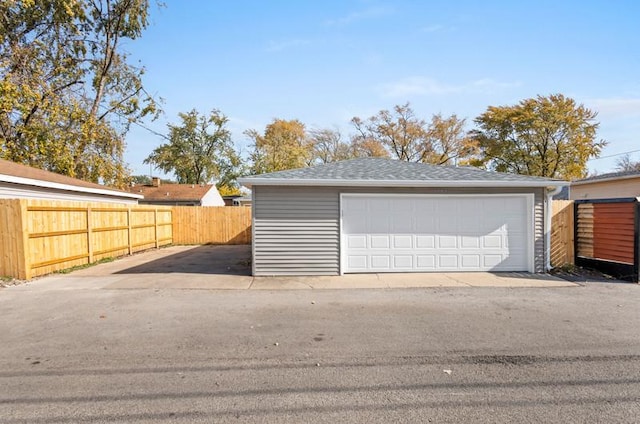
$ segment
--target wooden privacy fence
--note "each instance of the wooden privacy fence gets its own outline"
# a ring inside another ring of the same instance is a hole
[[[556,200],[552,202],[551,244],[550,248],[551,266],[556,267],[568,264],[574,264],[574,214],[573,201],[569,200]]]
[[[161,207],[78,202],[60,202],[10,199],[0,201],[0,275],[26,279],[64,269],[97,261],[103,258],[119,256],[172,243],[172,210],[168,207]]]
[[[60,202],[17,199],[0,199],[0,277],[5,276],[26,279],[68,268],[98,261],[104,258],[121,256],[170,244],[251,244],[251,208],[241,207],[173,207],[77,202]]]
[[[177,206],[172,208],[173,212],[173,244],[251,244],[251,208],[245,207],[201,207]]]

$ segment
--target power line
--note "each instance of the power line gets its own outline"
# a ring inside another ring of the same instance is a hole
[[[618,153],[605,156],[602,156],[595,158],[589,160],[592,161],[602,159],[609,158],[626,154],[640,152],[640,149],[635,149],[637,150],[634,150],[623,152]]]
[[[132,121],[132,123],[144,129],[153,134],[162,138],[166,140],[171,141],[169,137],[168,137],[164,134],[158,132],[148,127],[141,123],[134,121]]]

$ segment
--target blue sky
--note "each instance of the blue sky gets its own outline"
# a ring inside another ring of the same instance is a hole
[[[609,142],[601,157],[640,149],[640,3],[634,0],[606,1],[381,1],[367,0],[283,1],[223,1],[167,0],[164,8],[152,10],[151,25],[140,39],[125,44],[133,62],[139,60],[146,67],[145,88],[164,99],[164,115],[146,126],[166,135],[166,123],[180,123],[177,114],[194,108],[203,113],[217,108],[229,117],[234,142],[246,154],[251,143],[242,133],[249,128],[261,131],[273,118],[299,119],[310,128],[336,127],[346,136],[352,131],[349,121],[354,116],[364,117],[409,101],[418,116],[428,119],[433,113],[454,114],[467,119],[468,129],[473,128],[473,119],[491,106],[512,105],[525,98],[561,92],[599,113],[599,137]],[[128,135],[126,159],[135,174],[149,174],[149,166],[141,163],[164,139],[136,126]],[[601,173],[613,170],[617,156],[589,161],[589,171]],[[640,161],[640,151],[631,154],[632,159]]]

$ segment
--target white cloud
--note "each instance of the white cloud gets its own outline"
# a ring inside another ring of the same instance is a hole
[[[272,40],[270,41],[265,49],[266,52],[279,52],[288,49],[297,47],[304,46],[311,44],[311,41],[306,39],[291,39],[289,40],[274,41]]]
[[[330,26],[341,25],[348,25],[359,21],[379,18],[390,15],[393,11],[391,8],[379,6],[375,6],[364,10],[356,12],[354,12],[342,17],[325,21],[325,24]]]
[[[383,97],[400,97],[430,95],[456,94],[465,93],[473,94],[482,93],[488,93],[511,88],[521,86],[521,82],[501,82],[486,78],[476,80],[460,84],[450,84],[441,82],[433,78],[425,77],[409,77],[397,81],[380,85],[378,88]]]
[[[615,97],[613,98],[596,98],[588,99],[583,103],[588,108],[598,112],[599,118],[615,119],[640,118],[640,98],[623,98]]]

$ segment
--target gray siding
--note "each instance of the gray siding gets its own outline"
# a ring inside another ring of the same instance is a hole
[[[417,188],[395,188],[296,187],[254,186],[253,191],[254,222],[253,227],[254,275],[339,275],[340,246],[339,207],[340,193],[396,193],[421,194],[534,193],[534,266],[536,272],[544,272],[544,189],[478,188],[453,188],[439,189]]]
[[[253,190],[254,220],[254,236],[253,240],[254,258],[254,275],[339,275],[339,195],[337,190],[318,188],[288,188],[256,186]]]

